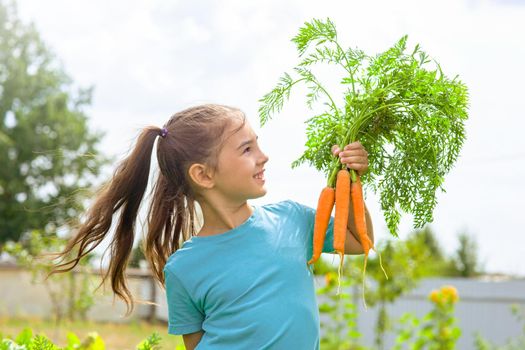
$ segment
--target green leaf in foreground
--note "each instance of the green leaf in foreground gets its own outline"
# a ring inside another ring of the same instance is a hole
[[[436,191],[443,188],[444,178],[454,165],[465,139],[465,122],[467,118],[468,98],[467,88],[457,76],[452,79],[445,76],[439,64],[430,58],[417,44],[412,51],[407,51],[407,35],[403,37],[387,50],[372,57],[357,49],[343,49],[337,40],[335,25],[328,19],[324,21],[315,19],[299,29],[299,34],[292,39],[302,60],[293,70],[293,75],[285,72],[275,88],[260,99],[259,114],[261,125],[266,124],[273,116],[281,111],[294,85],[301,83],[308,88],[306,103],[311,110],[316,103],[322,103],[326,109],[306,121],[307,142],[304,153],[292,163],[292,168],[306,162],[327,175],[329,186],[334,187],[336,174],[342,165],[331,154],[331,146],[337,144],[342,146],[355,141],[361,142],[369,153],[369,171],[361,178],[365,187],[379,194],[381,204],[390,233],[396,236],[402,212],[414,214],[414,227],[419,228],[434,219],[432,214],[436,204]],[[341,68],[342,76],[340,81],[344,89],[343,96],[336,99],[314,74],[312,68],[319,64],[331,64]]]
[[[154,332],[146,339],[137,345],[137,350],[156,350],[160,349],[159,343],[160,345],[161,338],[158,332]]]

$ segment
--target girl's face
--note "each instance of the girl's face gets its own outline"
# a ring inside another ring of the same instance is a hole
[[[225,142],[219,154],[218,165],[218,169],[214,176],[216,187],[217,190],[226,197],[234,201],[243,201],[264,196],[266,194],[264,174],[264,165],[269,159],[262,151],[259,147],[257,140],[257,136],[247,121],[241,129],[232,134],[241,125],[241,120],[235,119],[226,132],[231,135]]]

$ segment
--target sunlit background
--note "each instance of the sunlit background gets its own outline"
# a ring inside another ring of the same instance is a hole
[[[196,104],[213,103],[232,105],[244,111],[270,161],[266,164],[267,195],[251,202],[258,206],[289,199],[314,207],[327,179],[307,164],[292,170],[291,163],[305,151],[306,120],[325,108],[320,104],[308,110],[305,97],[308,90],[298,84],[282,111],[261,128],[258,113],[261,98],[275,87],[284,72],[290,72],[300,61],[292,39],[307,21],[330,18],[335,25],[342,48],[358,48],[370,56],[386,51],[407,34],[407,54],[417,45],[440,65],[447,78],[457,77],[469,88],[469,107],[465,143],[438,196],[433,221],[423,230],[414,231],[412,217],[404,214],[399,228],[400,238],[393,239],[386,226],[378,195],[367,191],[365,200],[372,215],[376,242],[391,279],[384,278],[375,253],[369,258],[366,275],[362,274],[364,255],[347,256],[340,279],[336,254],[323,254],[311,275],[319,308],[320,349],[400,349],[422,344],[429,348],[457,348],[463,350],[525,350],[525,272],[523,227],[525,159],[523,92],[525,52],[525,1],[472,0],[414,1],[255,1],[61,0],[0,0],[0,116],[0,269],[0,346],[35,342],[40,332],[54,343],[73,348],[90,342],[90,349],[140,349],[154,348],[184,349],[182,337],[168,335],[169,312],[164,287],[149,270],[138,240],[143,232],[147,206],[145,200],[137,224],[135,245],[128,262],[124,279],[133,297],[143,301],[127,316],[124,302],[114,296],[109,281],[99,290],[101,254],[107,253],[112,231],[102,244],[70,271],[43,279],[50,266],[37,258],[42,252],[59,250],[77,220],[86,218],[80,201],[89,206],[94,196],[90,191],[110,179],[119,161],[129,154],[143,126],[162,126],[173,114]],[[333,66],[312,69],[341,109],[343,104],[342,72]],[[151,175],[158,171],[154,151]],[[240,266],[227,266],[234,276]],[[39,49],[42,41],[53,54]],[[98,144],[98,132],[106,134]]]
[[[303,123],[313,113],[306,108],[303,90],[296,90],[280,115],[261,130],[258,123],[258,100],[274,86],[283,72],[289,71],[299,60],[291,40],[305,20],[330,17],[336,25],[343,46],[357,47],[371,55],[391,47],[403,34],[408,34],[408,47],[413,48],[418,42],[429,55],[440,63],[445,74],[450,77],[457,75],[469,87],[470,103],[466,142],[454,169],[446,177],[444,187],[447,192],[439,194],[432,227],[445,251],[450,252],[457,248],[457,235],[462,232],[472,235],[478,243],[480,257],[487,272],[525,276],[523,212],[525,193],[525,150],[523,100],[525,49],[525,2],[519,1],[302,1],[148,1],[117,1],[17,0],[21,19],[34,22],[43,39],[56,54],[77,86],[94,86],[93,102],[88,111],[92,128],[106,132],[101,151],[120,159],[127,153],[141,127],[150,124],[160,126],[175,112],[196,104],[211,102],[237,106],[245,112],[259,135],[260,145],[270,157],[266,172],[268,195],[253,202],[257,206],[290,198],[315,208],[319,191],[325,183],[323,175],[306,166],[292,170],[289,164],[303,152],[305,129]],[[373,217],[377,241],[389,237],[376,194],[367,193],[366,201]],[[411,218],[405,215],[401,225],[401,238],[405,237],[412,228]],[[106,179],[114,168],[107,168]]]

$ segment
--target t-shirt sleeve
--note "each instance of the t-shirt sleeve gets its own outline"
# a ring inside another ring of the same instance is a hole
[[[204,315],[198,308],[191,298],[189,294],[177,276],[165,268],[164,272],[165,280],[165,286],[168,310],[168,333],[177,335],[197,332],[202,329],[202,324],[204,319]]]
[[[306,229],[309,251],[309,257],[312,252],[313,236],[314,227],[316,211],[317,210],[310,207],[294,201],[290,201],[297,209],[301,218],[305,221]],[[334,253],[333,242],[333,232],[334,218],[335,217],[331,216],[327,230],[322,251],[326,253]]]

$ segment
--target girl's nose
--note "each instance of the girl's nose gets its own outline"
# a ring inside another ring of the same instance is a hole
[[[269,157],[263,152],[261,152],[262,156],[261,163],[264,164],[269,160]]]

